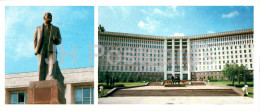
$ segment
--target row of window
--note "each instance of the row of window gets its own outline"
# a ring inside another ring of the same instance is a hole
[[[104,56],[105,55],[109,54],[109,56],[142,56],[140,55],[144,56],[148,57],[146,56],[155,57],[161,57],[159,56],[163,57],[163,54],[154,54],[140,53],[135,53],[125,52],[127,53],[123,52],[116,52],[118,53],[114,52],[104,52]]]
[[[75,104],[94,104],[94,88],[89,86],[87,87],[82,87],[84,86],[75,88]],[[13,91],[11,92],[10,93],[10,104],[27,104],[27,96],[28,96],[26,91]]]
[[[102,57],[101,55],[99,58],[99,61],[114,61],[119,62],[124,61],[125,62],[129,62],[134,60],[135,61],[143,61],[158,62],[163,61],[163,59],[159,58],[144,58],[138,57],[140,58],[132,57],[120,57],[122,58],[118,57],[113,57],[107,58],[107,56]],[[103,59],[103,60],[100,59],[104,58]]]
[[[147,52],[154,53],[152,52],[157,53],[163,53],[163,50],[155,49],[150,49],[136,48],[127,48],[115,47],[111,48],[113,47],[104,47],[105,51],[111,51],[112,49],[112,52],[117,51],[129,51],[134,52],[132,51],[137,52],[142,52],[140,53],[144,52],[149,53]]]
[[[212,50],[217,51],[217,50],[220,51],[222,50],[223,52],[224,50],[229,51],[234,49],[238,49],[242,50],[242,46],[240,45],[241,46],[237,46],[225,47],[219,48],[221,47],[215,48],[208,48],[198,49],[198,51],[195,47],[192,51],[191,49],[191,52],[198,52],[196,51],[201,52],[202,51],[203,52],[214,51]],[[244,45],[244,49],[248,48],[251,48],[251,45]],[[250,50],[252,49],[248,49]]]
[[[215,68],[212,64],[211,66],[200,66],[192,67],[192,71],[199,71],[197,70],[201,71],[202,70],[206,71],[211,70],[221,70],[225,68],[225,65],[215,65]],[[245,64],[245,67],[249,68],[253,68],[253,64],[250,64],[250,67],[248,67],[248,64]]]
[[[148,44],[163,45],[164,42],[161,40],[162,41],[147,39],[131,39],[123,37],[117,37],[119,38],[115,37],[105,37],[99,36],[99,40],[109,41],[118,42],[133,43],[139,43]]]
[[[115,43],[103,42],[99,42],[99,45],[107,46],[111,46],[124,47],[131,47],[146,48],[150,48],[163,49],[163,46],[153,45],[149,45],[137,44],[133,44],[127,43],[129,44],[123,43]]]
[[[192,45],[191,48],[204,48],[215,47],[226,46],[239,45],[237,44],[242,45],[240,44],[244,45],[248,45],[253,43],[253,40],[251,40],[247,42],[245,41],[238,41],[237,43],[235,42],[229,42],[221,43],[207,44],[202,44]]]
[[[212,44],[220,42],[224,42],[239,41],[243,41],[252,40],[253,38],[253,34],[241,34],[239,35],[234,35],[222,37],[218,37],[212,38],[208,39],[210,38],[202,39],[196,39],[191,41],[192,46],[194,44]]]
[[[100,70],[107,71],[107,70],[110,71],[163,71],[163,67],[157,66],[159,67],[149,67],[147,66],[148,67],[141,66],[143,67],[129,66],[103,66],[102,70],[100,66],[99,67]]]
[[[214,54],[216,56],[220,56],[221,54],[221,52],[215,52],[213,53],[204,53],[202,54],[198,53],[200,54],[194,53],[196,54],[192,54],[191,53],[192,57],[203,56],[201,55],[206,56],[212,56]],[[230,56],[233,57],[234,53],[235,54],[238,54],[237,50],[236,52],[235,50],[235,53],[232,52],[234,51],[231,51],[231,54],[233,54],[233,55]],[[248,51],[244,50],[245,58],[248,53],[245,53]],[[225,52],[222,52],[222,55],[226,55],[225,54]],[[239,55],[240,54],[243,54],[241,50],[240,51]],[[230,54],[227,50],[226,54]],[[249,50],[249,53],[251,53],[251,50]],[[249,54],[249,57],[251,57],[251,54]],[[241,55],[240,55],[241,57],[243,56]],[[222,56],[224,57],[226,56]],[[236,56],[237,56],[238,55],[236,55]],[[228,56],[227,55],[227,57],[228,57]]]
[[[238,60],[234,60],[220,61],[212,61],[214,60],[205,62],[192,61],[192,64],[197,65],[203,65],[201,64],[205,65],[209,65],[210,63],[210,65],[215,64],[219,64],[217,63],[221,64],[224,63],[222,64],[231,63],[238,63]],[[245,63],[243,62],[247,63],[248,61],[248,59],[243,59],[245,60],[241,59],[240,58],[240,63]],[[253,62],[252,59],[249,59],[249,62],[252,63]]]
[[[175,73],[176,72],[180,72],[180,68],[174,68]],[[173,68],[167,68],[167,71],[172,71]],[[188,71],[188,68],[182,68],[183,71]]]
[[[104,70],[115,71],[163,71],[163,67],[160,67],[158,64],[158,67],[153,67],[145,66],[147,67],[141,66],[143,67],[129,66],[103,66],[103,68],[101,69],[100,65],[99,68],[99,69]],[[194,71],[203,70],[220,70],[224,68],[226,66],[224,65],[213,65],[209,66],[196,66],[192,67],[193,72]],[[183,64],[182,67],[183,65],[183,71],[188,71],[187,64]],[[246,65],[244,66],[248,68],[253,68],[253,64],[249,64],[251,65],[248,67],[248,64],[244,64]],[[167,71],[172,71],[172,69],[171,65],[168,65]],[[180,68],[174,68],[175,71],[180,71]],[[176,65],[175,63],[175,66],[180,66],[180,65]]]
[[[238,59],[238,57],[241,57],[239,59],[243,59],[243,55],[237,56],[239,55],[235,55],[235,58],[232,54],[230,58],[230,56],[225,56],[211,57],[206,57],[200,58],[202,57],[196,57],[198,58],[195,57],[191,59],[193,63],[194,62],[198,62],[202,60],[205,61],[205,60],[210,61],[220,59],[218,60],[229,59]],[[244,58],[247,58],[248,57],[246,53],[244,56]],[[250,53],[249,56],[251,59],[252,55]],[[245,62],[247,62],[247,59],[245,59]],[[252,60],[250,59],[250,63]]]

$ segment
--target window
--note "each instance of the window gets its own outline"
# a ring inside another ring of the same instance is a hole
[[[86,87],[82,86],[83,87],[79,87],[75,88],[75,104],[94,104],[94,88],[91,86]]]
[[[16,91],[14,92],[10,92],[10,97],[11,99],[10,104],[27,104],[27,92],[25,91]]]

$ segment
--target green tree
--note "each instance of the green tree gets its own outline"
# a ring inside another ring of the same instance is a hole
[[[119,75],[119,78],[118,78],[120,82],[125,82],[125,75],[127,75],[123,72],[122,71]]]
[[[141,77],[140,74],[136,74],[135,78],[135,82],[140,82],[141,81]]]
[[[109,85],[110,75],[108,71],[106,71],[105,74],[106,81],[106,85]]]
[[[223,70],[222,71],[224,76],[227,77],[231,78],[232,80],[232,85],[234,85],[235,78],[239,72],[239,68],[238,64],[234,63],[232,64],[225,64],[225,66]]]
[[[247,85],[247,79],[250,74],[250,72],[247,67],[245,67],[242,63],[239,68],[240,77],[243,77],[244,81],[243,79],[245,85],[246,83]],[[239,83],[240,85],[240,81],[239,79]]]

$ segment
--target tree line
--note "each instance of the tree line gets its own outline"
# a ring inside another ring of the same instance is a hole
[[[230,78],[228,79],[232,80],[232,85],[234,85],[235,80],[238,81],[239,85],[241,82],[242,81],[244,81],[244,84],[247,84],[247,81],[249,81],[253,80],[253,76],[249,74],[251,73],[250,72],[247,67],[245,67],[242,63],[239,67],[239,65],[235,63],[231,64],[225,64],[225,66],[223,70],[222,71],[222,72],[224,76]]]

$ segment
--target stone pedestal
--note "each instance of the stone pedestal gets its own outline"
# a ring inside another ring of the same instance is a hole
[[[28,92],[28,98],[27,103],[30,104],[66,104],[66,101],[64,93],[64,86],[56,80],[46,80],[44,81],[38,81],[30,82],[30,84]]]

